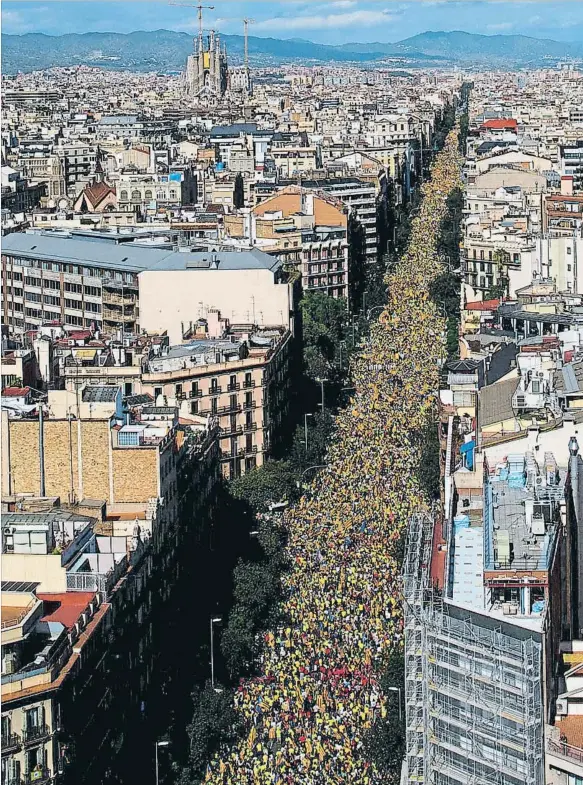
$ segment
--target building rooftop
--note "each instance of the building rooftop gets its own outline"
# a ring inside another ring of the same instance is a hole
[[[237,251],[199,252],[182,252],[145,246],[138,243],[119,242],[120,236],[113,234],[109,237],[73,236],[47,232],[11,233],[3,238],[3,253],[12,253],[39,260],[51,260],[129,272],[204,269],[228,270],[265,269],[274,271],[280,268],[281,262],[276,258],[256,249]]]
[[[119,388],[115,386],[86,386],[82,392],[82,401],[92,403],[111,403],[115,402],[119,392]]]

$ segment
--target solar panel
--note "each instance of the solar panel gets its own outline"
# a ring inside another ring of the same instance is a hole
[[[34,592],[40,583],[40,582],[9,581],[8,581],[1,581],[1,592],[18,592],[29,593]]]

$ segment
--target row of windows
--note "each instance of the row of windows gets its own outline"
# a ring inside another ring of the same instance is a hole
[[[131,201],[139,202],[144,201],[150,201],[154,199],[153,192],[152,190],[145,190],[143,196],[139,190],[131,190]],[[169,199],[174,200],[178,198],[177,190],[173,189],[169,189],[168,195],[164,192],[156,192],[156,201],[162,201]],[[129,192],[125,190],[120,191],[120,201],[128,201],[128,196]]]
[[[30,259],[2,256],[3,263],[7,263],[11,260],[13,265],[48,271],[68,273],[74,275],[80,275],[99,278],[105,274],[117,281],[135,284],[135,277],[133,273],[112,272],[96,268],[58,262],[43,261],[36,259]],[[13,281],[18,281],[22,280],[22,273],[13,271],[12,276]],[[40,278],[36,278],[39,283],[30,283],[30,285],[40,286]],[[44,285],[48,285],[47,280]]]

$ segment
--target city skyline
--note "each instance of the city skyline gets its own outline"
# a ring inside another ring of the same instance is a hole
[[[205,27],[213,27],[225,34],[241,34],[243,16],[251,16],[255,21],[251,29],[252,36],[308,40],[326,44],[342,44],[354,42],[393,42],[430,30],[462,30],[469,33],[514,35],[518,34],[561,41],[583,41],[583,4],[567,1],[556,3],[525,0],[416,0],[409,2],[394,0],[286,0],[271,4],[260,0],[214,0],[214,10],[205,12]],[[187,32],[194,32],[198,25],[195,8],[173,7],[166,3],[144,0],[69,1],[21,2],[8,0],[2,4],[2,32],[10,34],[42,33],[52,35],[71,33],[149,30],[166,29]]]

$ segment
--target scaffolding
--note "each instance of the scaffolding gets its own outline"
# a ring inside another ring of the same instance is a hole
[[[433,522],[429,516],[417,515],[410,521],[404,569],[405,629],[405,653],[406,759],[407,783],[426,783],[430,785],[543,785],[543,718],[541,684],[542,674],[542,645],[538,634],[447,601],[429,583]]]

